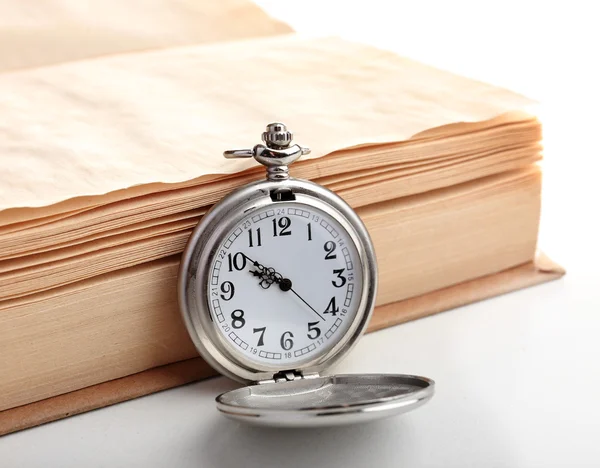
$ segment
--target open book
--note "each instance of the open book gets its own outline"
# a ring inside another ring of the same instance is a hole
[[[179,256],[192,229],[209,207],[236,187],[264,176],[253,161],[227,161],[220,156],[225,149],[249,146],[268,121],[286,121],[299,143],[312,147],[312,154],[292,166],[291,176],[314,180],[335,191],[359,212],[373,239],[379,264],[380,289],[371,329],[380,328],[560,276],[563,271],[545,258],[535,263],[540,202],[541,127],[526,98],[506,90],[458,76],[366,46],[337,39],[279,36],[205,45],[178,46],[165,40],[164,49],[114,55],[115,49],[74,62],[85,52],[64,52],[54,65],[41,67],[23,64],[0,75],[0,133],[0,346],[4,372],[0,388],[0,434],[178,384],[210,374],[199,360],[179,317],[175,290]],[[252,22],[238,21],[241,28],[279,32],[281,28],[252,5],[229,2],[252,14]]]

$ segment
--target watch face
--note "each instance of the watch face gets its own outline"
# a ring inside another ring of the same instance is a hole
[[[362,267],[357,247],[349,234],[334,217],[317,208],[297,202],[280,202],[254,210],[218,241],[208,272],[208,304],[212,320],[220,335],[234,356],[239,356],[260,368],[290,369],[312,360],[331,349],[345,335],[358,311],[362,286]]]

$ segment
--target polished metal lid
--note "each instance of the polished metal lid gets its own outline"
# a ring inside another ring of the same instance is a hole
[[[273,382],[253,385],[226,392],[216,398],[218,409],[230,418],[258,425],[285,427],[307,427],[341,425],[369,421],[399,414],[409,411],[425,403],[433,396],[435,383],[431,380],[423,377],[407,375],[383,374],[355,374],[323,377],[303,378],[282,382]]]

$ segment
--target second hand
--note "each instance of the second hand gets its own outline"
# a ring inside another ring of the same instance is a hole
[[[292,288],[289,289],[303,302],[316,314],[320,317],[321,320],[325,321],[324,317],[318,312],[309,304]]]

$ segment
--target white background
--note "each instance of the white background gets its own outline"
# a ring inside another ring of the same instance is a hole
[[[403,372],[430,376],[437,381],[437,394],[429,404],[405,416],[367,425],[332,429],[293,431],[249,429],[220,417],[214,408],[213,396],[236,385],[220,377],[0,438],[0,467],[184,467],[347,466],[568,467],[600,466],[600,340],[600,266],[598,217],[600,153],[597,142],[600,74],[597,2],[544,2],[520,1],[486,2],[312,1],[260,1],[267,9],[302,32],[343,36],[371,43],[450,70],[517,90],[542,101],[541,116],[545,123],[544,201],[540,247],[569,270],[564,279],[366,336],[338,370],[342,372]]]

